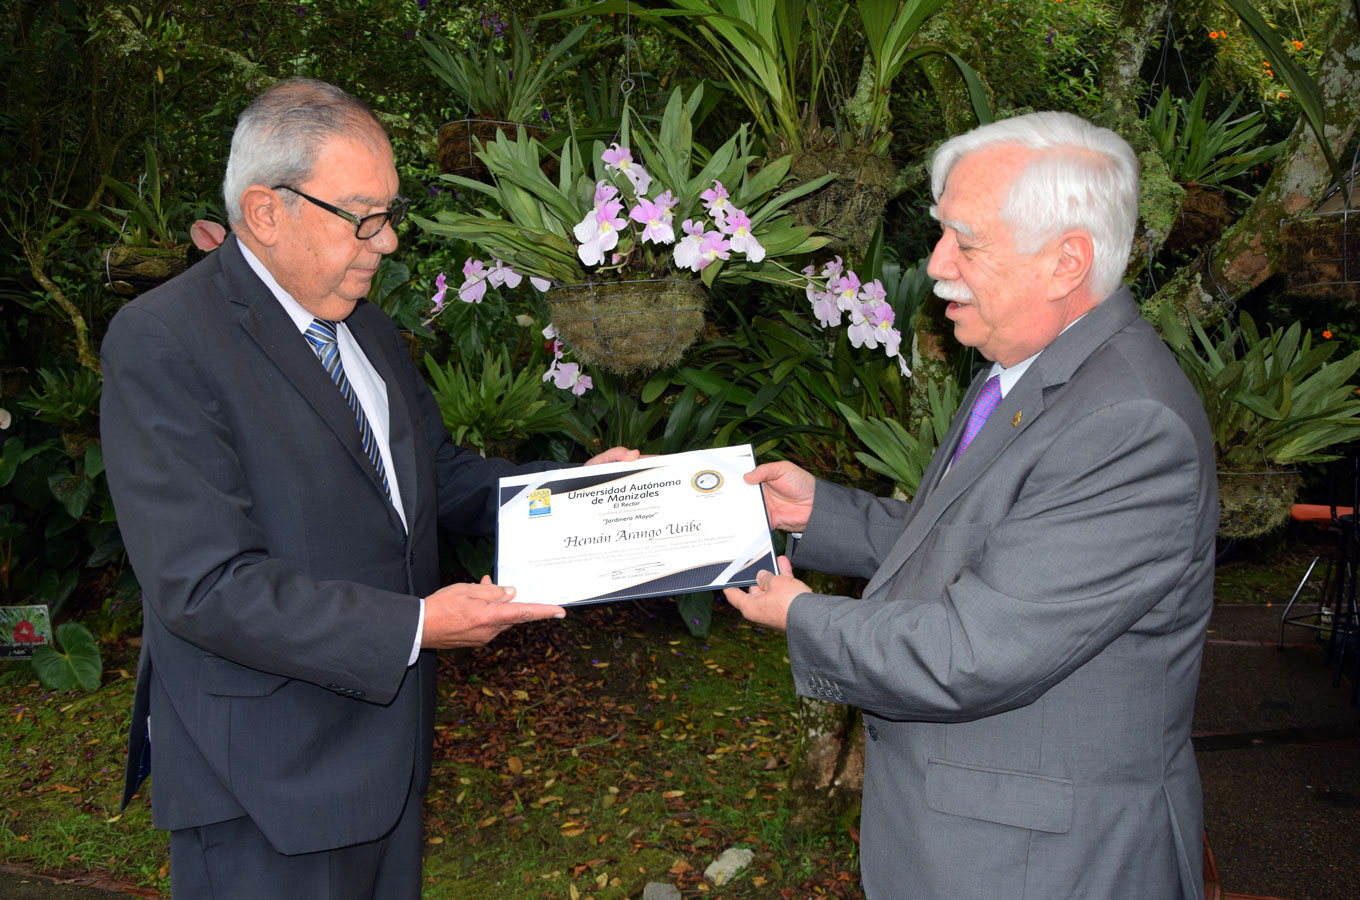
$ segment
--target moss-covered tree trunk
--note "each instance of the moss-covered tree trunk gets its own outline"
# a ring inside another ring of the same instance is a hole
[[[1282,272],[1281,222],[1312,210],[1334,181],[1317,137],[1301,117],[1288,139],[1285,151],[1266,185],[1241,218],[1210,248],[1174,275],[1143,307],[1144,315],[1155,322],[1162,308],[1168,306],[1180,313],[1192,311],[1203,321],[1214,321],[1222,317],[1240,297],[1272,275]],[[1316,77],[1325,108],[1327,141],[1338,156],[1342,155],[1355,133],[1360,111],[1360,31],[1354,0],[1337,0],[1337,18],[1331,31],[1332,39],[1321,59]]]

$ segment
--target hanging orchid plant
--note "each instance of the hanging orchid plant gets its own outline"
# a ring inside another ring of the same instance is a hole
[[[488,259],[467,259],[457,293],[463,302],[479,302],[489,288],[516,287],[526,276],[539,292],[558,285],[689,277],[705,285],[762,281],[807,291],[809,297],[835,291],[847,276],[859,288],[855,273],[842,274],[839,260],[818,274],[790,268],[791,257],[805,258],[830,240],[809,227],[796,225],[783,207],[826,183],[827,177],[788,187],[788,156],[760,166],[744,126],[712,155],[693,143],[691,117],[701,98],[701,87],[686,99],[679,90],[671,94],[657,136],[625,117],[619,142],[597,142],[588,165],[571,139],[562,148],[556,185],[539,168],[545,151],[538,141],[521,133],[513,141],[501,135],[478,155],[494,176],[491,185],[449,174],[443,178],[492,202],[472,215],[442,211],[434,221],[413,217],[427,231],[465,240],[488,253]],[[891,329],[891,309],[885,304],[867,306],[852,290],[851,301],[838,301],[836,323],[845,311],[851,313],[851,338],[857,345],[897,347],[901,336]],[[583,379],[560,362],[560,350],[546,378],[578,392]],[[441,275],[433,302],[438,312],[448,284]],[[832,320],[826,309],[816,314],[825,325]]]

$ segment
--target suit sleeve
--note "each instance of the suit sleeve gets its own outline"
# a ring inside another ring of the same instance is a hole
[[[115,317],[101,347],[104,381],[100,423],[106,468],[122,534],[147,602],[171,633],[213,654],[257,670],[311,682],[382,704],[394,697],[404,676],[420,606],[417,598],[349,581],[316,581],[271,553],[265,536],[251,520],[252,492],[222,410],[181,337],[152,311],[130,306]]]
[[[814,506],[807,525],[791,560],[797,566],[831,574],[868,578],[872,576],[901,533],[910,505],[897,500],[878,498],[869,493],[818,479],[814,493]]]
[[[1193,556],[1205,551],[1193,545],[1204,502],[1204,468],[1188,425],[1167,407],[1144,399],[1099,408],[1063,428],[1022,481],[1017,496],[998,522],[976,523],[980,542],[936,596],[915,596],[908,578],[891,580],[885,599],[860,599],[804,594],[795,599],[789,614],[789,654],[799,692],[811,696],[817,678],[834,685],[846,702],[887,718],[947,722],[972,720],[1027,705],[1100,652],[1170,594],[1183,590]]]

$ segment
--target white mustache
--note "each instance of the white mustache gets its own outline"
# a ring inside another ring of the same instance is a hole
[[[942,299],[958,301],[969,301],[973,299],[973,292],[961,281],[935,281],[933,288],[933,293]]]

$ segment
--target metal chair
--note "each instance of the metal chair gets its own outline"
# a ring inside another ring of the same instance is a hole
[[[1285,607],[1281,617],[1279,638],[1277,648],[1282,651],[1285,645],[1285,627],[1290,625],[1316,631],[1325,639],[1332,629],[1331,588],[1339,553],[1342,527],[1339,517],[1353,514],[1352,508],[1323,504],[1293,504],[1290,515],[1292,520],[1301,524],[1324,528],[1335,536],[1332,546],[1314,556]],[[1323,582],[1315,605],[1302,612],[1295,612],[1294,609],[1324,555],[1327,559],[1323,572]]]

